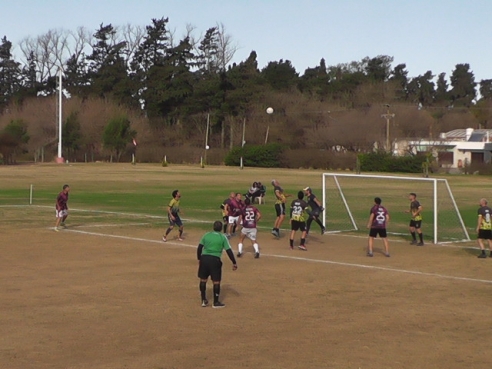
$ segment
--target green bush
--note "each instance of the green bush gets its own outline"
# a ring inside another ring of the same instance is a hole
[[[226,165],[231,166],[240,166],[240,158],[243,157],[243,165],[250,167],[281,167],[281,157],[283,150],[283,146],[276,143],[270,143],[272,144],[260,145],[249,145],[242,147],[236,147],[229,151],[224,160]]]
[[[360,166],[361,171],[369,172],[373,171],[380,172],[389,172],[412,173],[421,173],[423,163],[426,162],[426,155],[420,155],[394,156],[384,152],[377,152],[373,153],[359,154]]]

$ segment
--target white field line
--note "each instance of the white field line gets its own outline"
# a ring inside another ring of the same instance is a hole
[[[147,218],[167,220],[167,216],[150,215],[138,213],[131,213],[111,211],[83,209],[70,208],[70,211],[105,214],[121,215],[139,218]],[[462,246],[456,243],[465,242],[470,242],[465,240],[459,240],[455,242],[444,242],[437,244],[428,243],[425,247],[433,246],[442,247],[450,247],[462,249],[469,249],[478,250],[478,247],[466,246]],[[26,207],[32,207],[54,209],[54,206],[38,205],[0,205],[0,208],[11,207],[15,208]],[[326,234],[334,234],[345,237],[356,238],[363,238],[367,239],[367,236],[363,236],[348,234],[344,234],[343,231],[327,231]],[[191,223],[199,223],[203,224],[212,222],[208,221],[190,218],[182,218],[183,221]],[[406,243],[409,241],[398,239],[393,239],[389,242]],[[259,226],[258,229],[271,229],[271,227],[267,227]],[[291,231],[288,229],[280,229],[287,232]],[[222,217],[216,217],[218,218],[222,219]]]
[[[120,227],[133,226],[148,225],[152,223],[124,223],[116,224],[118,223],[114,223],[112,224],[90,224],[84,225],[86,224],[79,225],[75,225],[71,227],[82,228],[89,228],[108,227]]]
[[[353,263],[339,262],[330,260],[314,259],[303,257],[290,256],[273,254],[266,254],[262,253],[262,256],[277,258],[327,264],[355,268],[359,268],[384,271],[388,272],[408,274],[428,277],[432,277],[451,280],[492,284],[492,280],[470,278],[466,277],[460,277],[436,273],[423,272],[419,271],[393,268]],[[163,241],[125,236],[83,231],[79,230],[64,230],[70,232],[101,237],[114,238],[132,241],[160,244],[161,245],[168,244],[176,246],[192,248],[196,248],[198,246],[179,242],[175,242],[169,241],[165,243]]]

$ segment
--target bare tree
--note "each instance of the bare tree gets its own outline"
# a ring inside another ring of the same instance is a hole
[[[217,27],[219,35],[219,45],[218,56],[219,68],[224,71],[231,60],[232,60],[238,48],[237,44],[233,40],[231,35],[226,33],[226,29],[223,23],[218,23]]]
[[[70,38],[71,34],[69,31],[62,29],[53,29],[35,38],[28,37],[21,41],[20,48],[23,54],[25,61],[27,61],[32,51],[35,57],[36,68],[39,74],[40,81],[44,81],[48,78],[56,75],[59,67],[61,67],[68,58],[70,54]]]
[[[186,27],[186,31],[183,37],[183,39],[188,38],[190,44],[192,48],[195,52],[196,54],[198,51],[198,46],[202,37],[202,34],[198,37],[195,36],[196,26],[195,26],[191,24],[187,24]]]
[[[126,24],[125,26],[117,27],[121,34],[120,38],[126,43],[126,47],[124,52],[126,65],[129,66],[138,48],[145,36],[145,28],[141,26],[134,26],[130,24]]]
[[[371,150],[377,142],[383,138],[384,133],[381,129],[383,125],[378,116],[371,111],[355,110],[340,113],[336,118],[329,113],[324,124],[317,124],[312,128],[307,130],[306,137],[312,147],[330,150],[336,152],[348,152],[346,151],[357,152]]]
[[[86,50],[90,45],[91,38],[91,34],[89,30],[84,27],[79,27],[74,31],[70,31],[71,41],[68,46],[68,55],[75,57],[76,60],[79,60],[80,57]]]
[[[167,32],[168,36],[169,46],[171,48],[175,47],[177,45],[176,40],[175,33],[176,35],[176,29],[170,30],[172,29],[168,29]]]

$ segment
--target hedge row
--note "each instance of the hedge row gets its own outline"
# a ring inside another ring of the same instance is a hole
[[[226,166],[236,166],[240,165],[240,158],[243,157],[243,166],[254,167],[265,167],[269,168],[274,167],[281,167],[281,157],[283,149],[282,145],[275,143],[263,145],[251,145],[233,148],[226,156],[224,160]]]
[[[412,173],[421,173],[423,169],[423,164],[427,161],[427,157],[423,155],[394,156],[388,153],[382,152],[377,152],[373,153],[369,153],[359,154],[360,170],[364,172],[389,172]]]

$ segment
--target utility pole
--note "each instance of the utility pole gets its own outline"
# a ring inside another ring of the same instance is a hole
[[[386,119],[386,150],[387,152],[391,152],[392,151],[390,145],[390,120],[395,117],[395,114],[391,113],[390,112],[389,107],[390,109],[390,105],[388,104],[386,104],[387,109],[387,113],[380,116],[385,119]]]

